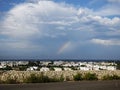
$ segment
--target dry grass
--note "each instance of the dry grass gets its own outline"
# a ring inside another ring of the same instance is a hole
[[[61,78],[59,77],[63,76],[64,80],[70,79],[68,80],[74,80],[73,77],[75,75],[78,73],[81,73],[83,75],[87,73],[95,73],[98,77],[99,80],[101,80],[103,76],[108,75],[116,75],[120,76],[120,70],[113,71],[109,71],[103,70],[104,71],[100,70],[102,71],[50,71],[46,72],[34,71],[10,71],[4,72],[0,74],[0,80],[5,81],[9,79],[11,80],[15,80],[20,83],[23,83],[25,79],[26,78],[30,76],[32,74],[38,75],[38,76],[42,73],[46,76],[48,76],[50,78]]]

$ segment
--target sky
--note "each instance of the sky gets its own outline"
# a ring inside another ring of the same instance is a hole
[[[120,0],[0,0],[0,59],[15,59],[19,58],[24,59],[89,59],[87,60],[94,59],[100,59],[98,60],[106,59],[110,60],[115,59],[119,59],[120,61]]]

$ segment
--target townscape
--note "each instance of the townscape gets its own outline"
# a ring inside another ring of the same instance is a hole
[[[64,61],[60,60],[52,61],[54,60],[49,60],[47,61],[0,61],[0,70],[9,70],[24,71],[65,71],[80,70],[86,71],[91,70],[115,70],[119,69],[118,65],[119,63],[112,61],[98,61],[100,62],[96,61]]]
[[[120,90],[120,0],[0,0],[0,90]]]

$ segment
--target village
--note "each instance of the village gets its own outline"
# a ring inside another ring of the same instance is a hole
[[[117,63],[115,62],[111,62],[113,61],[109,62],[100,61],[98,62],[92,61],[86,62],[88,61],[66,61],[59,60],[55,61],[0,61],[0,70],[9,70],[24,71],[42,71],[40,72],[47,71],[66,71],[81,70],[85,71],[92,70],[116,70],[118,69],[117,67]]]

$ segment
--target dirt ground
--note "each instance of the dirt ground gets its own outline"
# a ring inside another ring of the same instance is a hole
[[[72,82],[68,82],[52,83],[47,83],[31,84],[1,84],[0,86],[0,90],[120,90],[120,80],[115,80],[117,81],[88,81]]]

